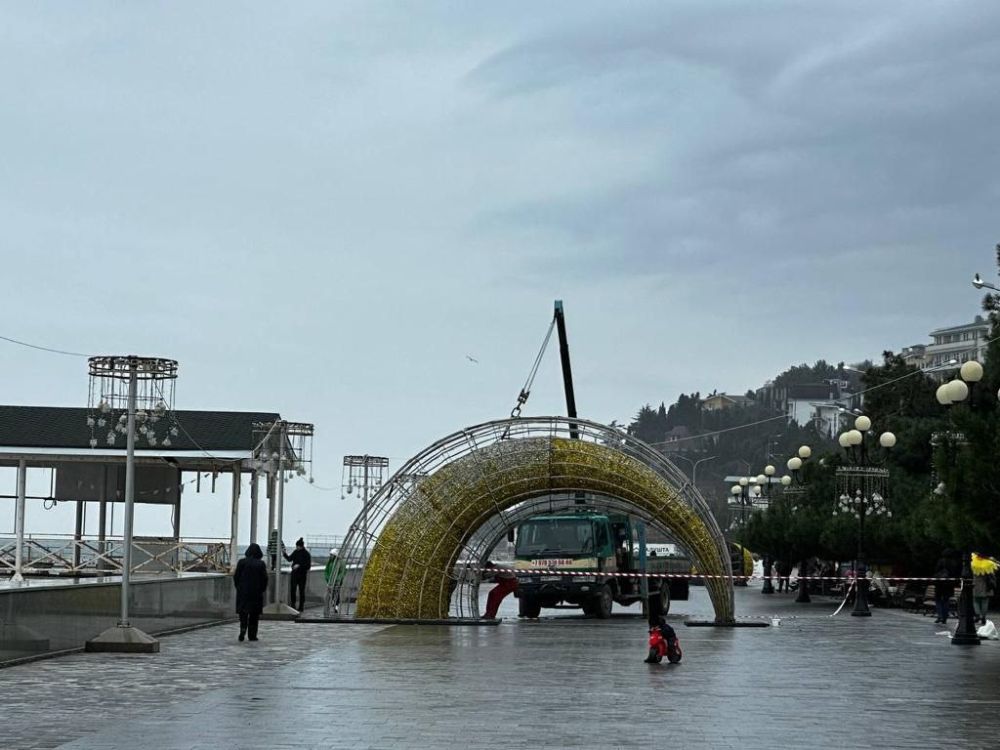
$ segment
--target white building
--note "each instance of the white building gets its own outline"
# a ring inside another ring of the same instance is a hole
[[[822,383],[794,385],[786,387],[786,412],[791,421],[801,425],[813,424],[818,433],[834,439],[840,431],[841,423],[841,408],[851,404],[852,395],[845,391],[846,381],[833,380]]]
[[[972,323],[956,326],[937,329],[929,333],[934,343],[927,345],[924,355],[924,367],[939,367],[950,360],[955,359],[960,364],[973,359],[982,362],[985,358],[990,329],[990,323],[978,314]]]

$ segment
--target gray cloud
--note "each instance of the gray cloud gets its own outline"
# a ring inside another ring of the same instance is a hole
[[[996,206],[999,158],[993,129],[1000,107],[992,93],[1000,84],[1000,49],[993,43],[1000,28],[1000,13],[990,6],[925,5],[904,14],[860,5],[826,6],[783,4],[766,8],[701,6],[696,9],[651,11],[625,19],[598,18],[512,46],[490,57],[471,74],[470,81],[504,97],[538,97],[540,91],[566,90],[574,125],[614,140],[636,135],[635,148],[644,152],[649,166],[625,180],[579,194],[566,189],[550,199],[502,208],[496,221],[554,228],[592,255],[635,258],[630,271],[641,274],[644,259],[673,264],[691,254],[699,257],[698,265],[729,262],[735,248],[757,260],[850,254],[867,247],[873,252],[912,244],[915,252],[938,252],[968,228],[970,212],[983,222]],[[643,107],[635,106],[641,86]]]

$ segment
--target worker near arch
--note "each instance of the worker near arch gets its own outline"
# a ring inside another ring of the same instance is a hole
[[[496,619],[498,610],[501,603],[509,594],[515,592],[518,584],[516,575],[513,570],[497,567],[492,561],[488,561],[484,567],[483,580],[493,579],[497,584],[490,592],[487,598],[487,607],[484,615],[486,619]]]

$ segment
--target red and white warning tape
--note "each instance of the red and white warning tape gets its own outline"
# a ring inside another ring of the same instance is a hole
[[[774,573],[770,576],[758,575],[708,575],[693,573],[648,573],[559,569],[540,568],[518,569],[494,567],[490,568],[469,568],[468,570],[491,574],[504,573],[502,574],[561,576],[591,576],[601,574],[630,578],[673,579],[729,579],[741,581],[772,579],[783,578]],[[880,580],[891,581],[938,583],[947,580],[958,584],[962,579],[943,579],[928,577],[880,576]],[[852,581],[853,577],[837,576],[797,576],[784,576],[789,579],[811,581]]]

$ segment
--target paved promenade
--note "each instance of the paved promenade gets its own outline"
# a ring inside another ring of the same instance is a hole
[[[652,748],[997,748],[1000,732],[994,719],[1000,706],[1000,642],[973,648],[953,647],[930,618],[877,609],[872,618],[828,617],[837,604],[828,599],[796,606],[789,595],[762,596],[757,588],[737,590],[737,613],[754,618],[782,617],[780,626],[756,629],[682,628],[682,615],[707,616],[709,609],[704,589],[692,588],[692,601],[675,603],[671,615],[685,649],[682,665],[645,665],[645,628],[641,619],[625,614],[604,622],[573,617],[548,617],[536,622],[508,620],[498,627],[430,627],[262,623],[260,643],[237,643],[235,626],[210,628],[162,639],[162,653],[151,656],[74,655],[0,670],[3,707],[0,743],[5,748],[133,749],[280,748]],[[517,602],[509,600],[500,614],[514,615]]]

